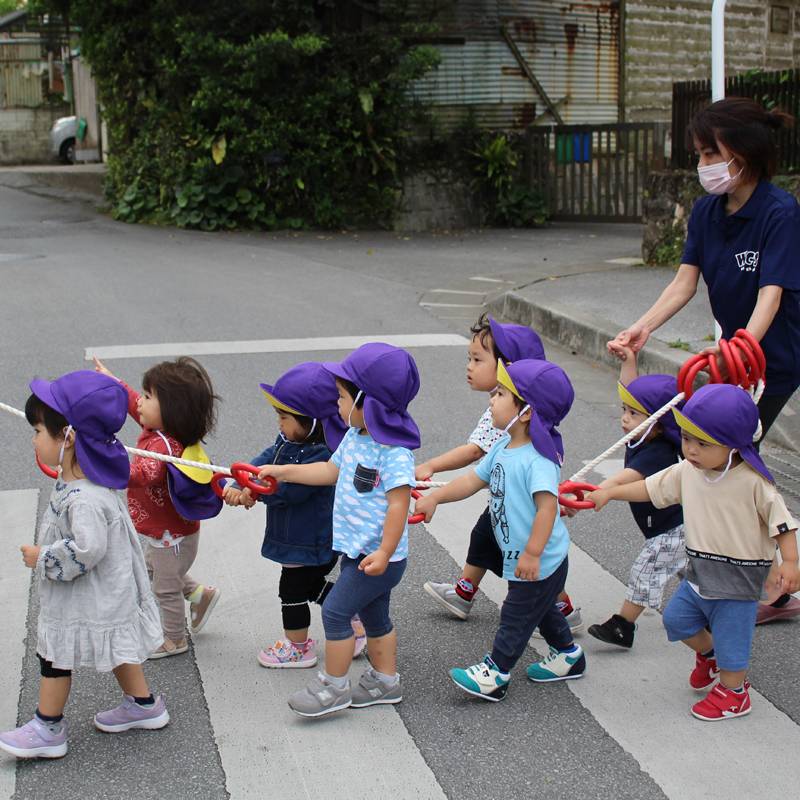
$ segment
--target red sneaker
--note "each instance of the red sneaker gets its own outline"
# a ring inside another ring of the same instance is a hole
[[[744,692],[738,693],[726,688],[721,683],[714,687],[706,698],[693,706],[692,713],[696,718],[706,721],[717,721],[747,715],[751,710],[751,705],[748,690],[751,684],[744,682]]]
[[[701,691],[709,688],[719,679],[719,671],[715,657],[707,658],[698,653],[696,656],[696,665],[690,677],[690,684],[693,689],[697,691]]]

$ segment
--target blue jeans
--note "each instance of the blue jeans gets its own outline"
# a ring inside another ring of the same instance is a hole
[[[558,650],[568,649],[573,644],[573,637],[565,617],[556,605],[558,595],[565,586],[568,570],[568,559],[566,556],[561,564],[548,578],[538,581],[508,581],[508,593],[502,605],[499,627],[494,641],[491,658],[501,671],[508,672],[513,668],[523,653],[534,630],[537,626],[548,645]]]
[[[340,575],[322,606],[322,619],[327,639],[333,641],[345,640],[353,636],[351,620],[357,613],[361,618],[367,637],[374,638],[385,636],[394,629],[389,615],[389,604],[392,589],[400,582],[407,564],[407,559],[389,563],[385,572],[379,576],[370,576],[357,568],[365,556],[361,555],[355,560],[343,554]]]
[[[748,666],[758,607],[758,601],[719,599],[703,599],[683,580],[663,611],[663,621],[670,643],[691,638],[707,626],[711,629],[716,660],[719,668],[732,672],[743,670]]]

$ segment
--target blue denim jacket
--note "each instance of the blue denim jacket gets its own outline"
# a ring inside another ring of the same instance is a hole
[[[261,495],[259,499],[267,506],[267,523],[261,552],[264,557],[282,564],[306,566],[315,566],[330,563],[338,554],[332,550],[332,511],[335,486],[307,486],[302,484],[281,482],[277,493],[270,495]],[[279,435],[274,445],[268,448],[252,461],[253,466],[263,466],[269,464],[299,464],[328,461],[332,455],[330,450],[325,444],[311,445],[284,441]]]

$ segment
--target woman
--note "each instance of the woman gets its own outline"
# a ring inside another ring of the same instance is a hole
[[[726,98],[697,113],[686,131],[686,147],[697,153],[699,180],[709,194],[695,202],[688,224],[686,244],[678,274],[647,313],[608,344],[609,352],[624,359],[623,346],[639,351],[651,333],[684,307],[694,296],[701,273],[708,288],[710,306],[725,339],[730,339],[738,328],[746,328],[761,344],[767,360],[766,387],[758,407],[763,437],[800,384],[800,207],[794,197],[770,184],[777,164],[777,148],[771,131],[792,126],[792,117],[781,111],[764,112],[754,101],[746,98]],[[758,623],[800,615],[800,601],[781,591],[774,581],[767,581],[768,603],[760,604]],[[715,354],[722,365],[719,346],[705,348],[702,354]]]

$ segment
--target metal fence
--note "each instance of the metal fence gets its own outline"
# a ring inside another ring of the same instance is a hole
[[[753,72],[727,78],[725,84],[725,96],[752,97],[766,112],[779,108],[797,117],[800,110],[800,68],[773,72]],[[696,166],[696,155],[685,148],[685,131],[693,115],[701,108],[710,102],[711,94],[710,80],[673,83],[672,111],[672,144],[671,161],[674,168],[690,169]],[[800,131],[796,126],[791,130],[782,130],[775,133],[778,148],[778,171],[784,173],[800,171]]]
[[[525,132],[527,185],[540,191],[546,199],[554,220],[640,222],[648,172],[664,169],[664,123],[618,123],[620,124],[531,126]]]

